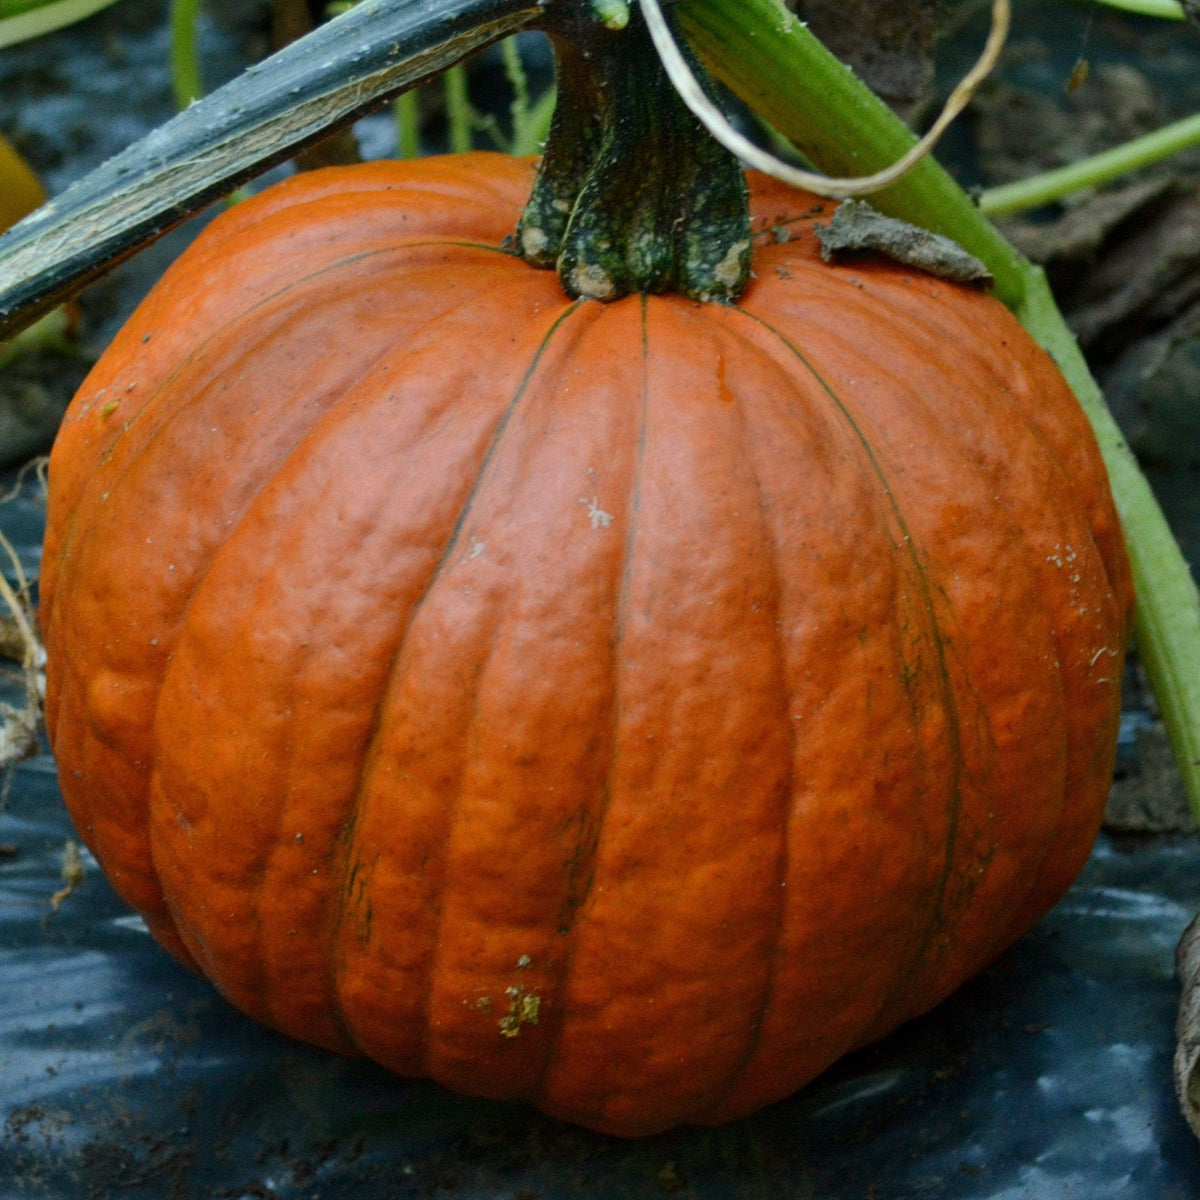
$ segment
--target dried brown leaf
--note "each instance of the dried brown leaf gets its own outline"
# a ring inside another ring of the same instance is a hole
[[[839,206],[828,224],[815,226],[822,256],[827,261],[839,255],[854,254],[877,254],[937,276],[958,282],[989,285],[992,277],[984,264],[952,240],[880,213],[864,202],[849,200]]]

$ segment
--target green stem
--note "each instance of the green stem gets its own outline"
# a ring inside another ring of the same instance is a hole
[[[511,37],[501,44],[506,76],[514,95],[510,108],[512,127],[512,136],[509,152],[516,157],[537,154],[548,134],[556,99],[555,88],[549,87],[535,102],[531,98],[527,75],[522,61],[517,37]]]
[[[450,148],[453,153],[460,154],[469,152],[473,147],[473,129],[474,119],[469,99],[466,69],[461,62],[446,71],[443,77],[444,81]]]
[[[503,41],[500,46],[507,81],[513,94],[510,106],[510,115],[513,137],[513,146],[524,137],[524,127],[529,117],[531,102],[527,75],[520,54],[517,37],[511,37]],[[518,152],[514,149],[510,149],[513,154]]]
[[[62,0],[0,0],[0,21],[5,21],[40,10],[45,12],[60,7]]]
[[[399,96],[394,103],[394,109],[397,131],[397,143],[398,157],[402,159],[410,159],[418,157],[421,153],[419,109],[419,93],[417,88],[412,88]]]
[[[519,135],[514,135],[511,153],[516,156],[533,155],[540,151],[548,135],[557,103],[557,94],[555,87],[548,87],[532,105],[523,124]]]
[[[115,0],[0,0],[0,48],[35,38],[86,18],[115,2]]]
[[[983,213],[990,216],[1009,214],[1051,203],[1080,190],[1102,185],[1200,143],[1200,114],[1194,114],[1156,131],[1068,165],[1024,180],[991,188],[978,197],[978,206]]]
[[[751,247],[746,181],[737,161],[705,131],[676,93],[659,60],[639,9],[624,26],[610,4],[599,11],[566,9],[551,29],[556,54],[557,106],[533,192],[518,227],[518,246],[524,258],[537,267],[556,268],[567,294],[607,301],[635,293],[674,291],[700,301],[735,300],[749,277]]]
[[[1200,598],[1188,567],[1145,478],[1112,417],[1055,302],[1042,272],[1024,259],[1000,235],[970,199],[934,161],[926,159],[903,179],[872,199],[881,210],[950,236],[983,260],[997,279],[997,292],[1057,362],[1076,393],[1095,430],[1123,525],[1138,594],[1135,634],[1139,652],[1156,695],[1193,808],[1200,818]],[[679,19],[704,61],[731,89],[796,144],[808,158],[830,174],[868,173],[899,157],[912,141],[912,133],[775,0],[680,0]]]
[[[172,0],[170,61],[174,94],[177,107],[182,111],[205,95],[200,73],[196,48],[195,28],[201,0]]]
[[[681,25],[710,71],[744,100],[761,117],[790,139],[806,159],[834,176],[869,175],[897,161],[917,138],[863,83],[776,0],[682,0],[677,9]],[[870,198],[877,209],[954,239],[986,261],[996,281],[996,294],[1013,308],[1020,305],[1026,285],[1023,260],[967,198],[956,182],[929,156],[898,181]]]

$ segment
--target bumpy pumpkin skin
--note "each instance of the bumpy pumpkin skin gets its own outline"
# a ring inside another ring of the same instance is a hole
[[[319,172],[291,180],[215,220],[133,317],[75,398],[54,451],[42,587],[50,727],[65,797],[81,835],[158,939],[253,1017],[303,1039],[482,1096],[527,1097],[549,1113],[623,1136],[733,1118],[790,1093],[840,1056],[932,1006],[1024,932],[1066,889],[1092,845],[1110,778],[1132,592],[1117,522],[1090,429],[1055,368],[997,301],[882,261],[822,265],[812,228],[828,205],[755,178],[756,278],[737,308],[664,297],[570,303],[555,278],[501,252],[530,184],[529,164],[481,155]]]

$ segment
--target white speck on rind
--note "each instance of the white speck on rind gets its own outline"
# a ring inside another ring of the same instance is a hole
[[[599,507],[598,498],[594,496],[590,498],[581,497],[579,502],[587,508],[590,521],[593,529],[606,529],[610,527],[614,518],[612,514],[607,512]]]

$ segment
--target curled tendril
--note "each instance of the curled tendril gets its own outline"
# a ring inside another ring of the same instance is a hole
[[[686,105],[720,143],[748,165],[792,185],[829,198],[840,199],[877,192],[903,176],[933,148],[951,122],[959,114],[998,59],[1007,36],[1011,14],[1009,0],[993,0],[991,29],[980,59],[955,88],[934,125],[905,155],[884,170],[865,176],[833,178],[799,169],[773,156],[738,133],[706,95],[680,51],[661,11],[659,0],[640,0],[646,23],[665,70]]]

